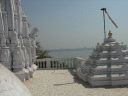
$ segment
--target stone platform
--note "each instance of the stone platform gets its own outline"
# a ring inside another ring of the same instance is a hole
[[[101,88],[92,88],[87,85],[83,82],[78,79],[79,78],[74,79],[74,76],[67,70],[37,70],[34,75],[35,75],[34,78],[29,80],[25,82],[25,84],[30,90],[33,95],[34,96],[128,96],[128,90],[127,86],[122,88]]]

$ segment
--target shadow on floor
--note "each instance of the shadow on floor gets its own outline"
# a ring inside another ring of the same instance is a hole
[[[60,86],[65,85],[74,84],[74,82],[70,83],[66,83],[62,84],[54,84],[54,86]]]
[[[75,69],[70,69],[68,70],[71,75],[73,76],[74,82],[75,83],[82,84],[84,87],[89,88],[93,88],[88,84],[90,83],[85,82],[82,80],[77,76],[75,71],[73,70]]]

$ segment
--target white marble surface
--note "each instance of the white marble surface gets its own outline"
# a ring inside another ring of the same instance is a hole
[[[0,63],[0,96],[33,96],[31,94],[24,84],[11,72],[2,65]]]

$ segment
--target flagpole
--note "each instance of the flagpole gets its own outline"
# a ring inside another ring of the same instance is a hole
[[[104,39],[106,39],[106,31],[105,18],[105,14],[106,8],[102,8],[101,10],[103,11],[103,15],[104,27]]]

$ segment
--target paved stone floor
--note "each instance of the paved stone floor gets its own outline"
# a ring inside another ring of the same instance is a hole
[[[33,95],[34,96],[128,96],[128,87],[118,88],[92,88],[85,84],[81,81],[77,79],[75,79],[73,75],[67,70],[37,70],[35,73],[34,78],[25,82],[25,85],[29,88]]]

